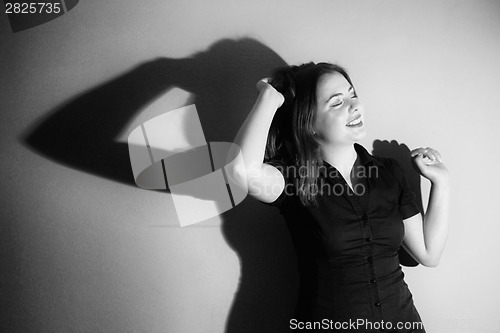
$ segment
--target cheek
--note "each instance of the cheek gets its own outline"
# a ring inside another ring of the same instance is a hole
[[[339,117],[335,115],[326,114],[319,118],[322,118],[316,120],[316,131],[320,136],[325,137],[333,137],[340,134],[342,130],[345,125]]]

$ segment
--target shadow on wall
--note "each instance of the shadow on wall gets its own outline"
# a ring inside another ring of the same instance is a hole
[[[21,140],[29,149],[53,161],[90,174],[136,187],[131,170],[128,145],[115,141],[126,126],[151,103],[172,88],[179,88],[191,93],[196,106],[207,142],[232,142],[258,95],[254,85],[258,80],[269,75],[272,69],[286,65],[282,58],[268,47],[253,39],[220,40],[206,50],[182,59],[159,58],[142,64],[126,73],[74,98],[51,112],[45,117],[29,128]],[[295,305],[297,285],[293,248],[285,225],[273,208],[261,204],[248,197],[243,203],[222,215],[222,230],[226,240],[239,257],[241,265],[241,278],[226,324],[226,332],[276,332],[285,331]],[[126,323],[107,323],[112,331],[119,327],[126,327]],[[114,289],[111,284],[102,288]],[[104,314],[107,309],[101,309]]]
[[[32,126],[21,139],[28,148],[58,163],[101,177],[135,187],[131,169],[127,144],[116,142],[116,138],[133,118],[152,102],[170,89],[177,87],[192,93],[207,142],[232,142],[256,98],[255,83],[261,78],[269,75],[272,69],[286,65],[282,58],[268,47],[253,39],[221,40],[204,51],[182,59],[159,58],[143,64],[120,76],[69,101]],[[240,282],[226,324],[226,333],[282,332],[287,331],[289,321],[294,311],[298,284],[294,252],[285,224],[275,208],[263,205],[248,197],[244,202],[222,215],[222,230],[226,240],[239,257],[241,265]],[[408,149],[395,143],[375,141],[373,154],[397,158],[407,171],[411,170]],[[413,178],[409,180],[416,193],[420,193],[419,179]],[[109,323],[111,329],[125,326],[118,323]]]
[[[54,161],[85,172],[123,183],[135,186],[130,167],[130,162],[127,144],[116,142],[116,138],[134,117],[152,102],[170,89],[177,87],[192,92],[207,141],[232,141],[256,97],[255,83],[275,67],[285,65],[284,61],[268,47],[252,39],[235,40],[223,40],[216,43],[207,50],[182,59],[159,58],[145,63],[110,81],[79,96],[51,112],[28,130],[26,136],[22,139],[28,147]]]

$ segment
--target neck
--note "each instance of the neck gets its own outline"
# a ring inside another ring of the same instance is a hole
[[[335,167],[339,172],[345,175],[349,174],[354,164],[357,157],[357,154],[354,148],[354,145],[337,145],[333,146],[324,146],[321,148],[322,158],[331,165]]]

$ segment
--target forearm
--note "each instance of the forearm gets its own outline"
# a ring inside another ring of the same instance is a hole
[[[448,183],[439,183],[437,184],[432,184],[429,199],[427,211],[424,217],[423,229],[425,246],[428,259],[432,266],[436,265],[439,261],[445,246],[447,238],[449,226],[449,198],[450,194]]]
[[[260,92],[258,97],[251,111],[239,131],[235,139],[235,143],[239,146],[243,159],[244,166],[239,165],[239,168],[244,167],[246,173],[252,169],[261,167],[264,159],[268,133],[274,116],[277,109],[281,103],[280,98],[281,96],[271,90],[274,88],[263,88]]]

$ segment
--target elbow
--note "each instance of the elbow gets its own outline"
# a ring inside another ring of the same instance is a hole
[[[260,188],[254,185],[259,183],[259,173],[255,167],[250,166],[246,166],[242,163],[238,163],[226,168],[226,174],[228,178],[229,183],[236,185],[243,191],[247,194],[253,195],[254,196],[260,194]]]
[[[225,167],[227,177],[229,178],[228,180],[232,183],[237,185],[242,188],[247,188],[248,184],[246,169],[244,165],[242,164],[232,164],[234,165],[229,165]]]
[[[431,257],[429,258],[425,258],[425,259],[420,261],[420,262],[423,266],[431,268],[436,267],[439,265],[440,259],[439,257],[434,257],[436,258]]]
[[[439,263],[437,262],[425,262],[427,263],[423,263],[422,262],[423,266],[430,268],[434,268],[437,267]]]

